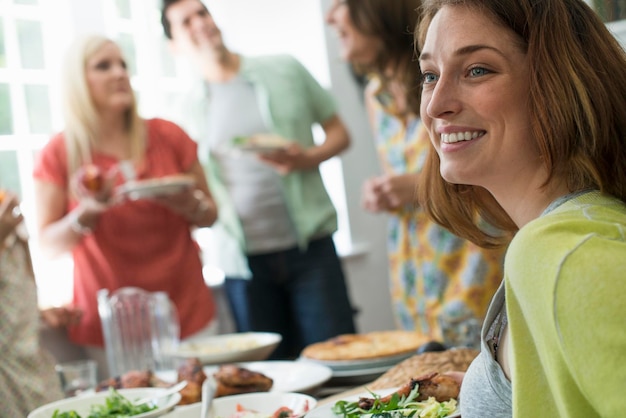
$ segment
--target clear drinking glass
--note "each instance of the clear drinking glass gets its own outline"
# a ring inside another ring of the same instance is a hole
[[[60,380],[63,391],[66,397],[70,397],[75,396],[87,390],[95,389],[97,383],[97,379],[96,375],[97,371],[97,363],[93,360],[79,360],[75,361],[57,364],[55,368]]]

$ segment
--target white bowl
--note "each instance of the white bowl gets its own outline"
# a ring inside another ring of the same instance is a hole
[[[317,403],[316,399],[308,395],[298,393],[294,393],[264,392],[266,393],[253,393],[221,397],[214,400],[212,407],[212,417],[228,418],[235,414],[238,404],[247,409],[251,409],[269,417],[277,410],[282,407],[287,407],[291,409],[296,413],[303,414],[315,408]],[[191,405],[178,407],[173,411],[163,418],[196,418],[200,416],[201,410],[201,403],[196,403]]]
[[[51,418],[55,410],[61,412],[76,411],[77,414],[83,417],[88,416],[92,405],[105,405],[105,400],[109,395],[109,391],[105,391],[95,393],[80,395],[50,403],[40,407],[30,412],[27,418]],[[158,409],[134,416],[133,418],[147,418],[160,416],[170,411],[177,405],[181,398],[181,394],[177,393],[170,396],[159,399]],[[155,396],[165,390],[162,388],[135,388],[131,389],[119,389],[118,393],[130,400],[137,400],[144,397],[151,396]]]
[[[198,358],[202,364],[218,364],[230,362],[259,361],[267,359],[282,340],[282,336],[278,333],[264,332],[247,332],[245,333],[239,333],[227,334],[188,340],[180,344],[178,348],[173,354],[174,357],[185,358]]]

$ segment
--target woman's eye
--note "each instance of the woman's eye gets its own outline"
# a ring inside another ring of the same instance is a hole
[[[478,77],[483,76],[490,73],[490,71],[482,67],[474,67],[469,70],[469,73],[471,77]]]
[[[106,61],[105,61],[98,63],[96,66],[97,69],[101,70],[105,70],[109,69],[110,65],[110,63]]]
[[[437,80],[437,76],[435,74],[431,73],[422,73],[421,78],[423,84],[429,84],[434,82]]]

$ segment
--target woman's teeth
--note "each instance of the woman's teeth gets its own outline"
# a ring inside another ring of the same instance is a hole
[[[462,141],[468,141],[476,138],[483,135],[485,131],[473,131],[475,132],[465,131],[467,132],[462,132],[446,134],[441,134],[441,141],[444,143],[454,143]]]

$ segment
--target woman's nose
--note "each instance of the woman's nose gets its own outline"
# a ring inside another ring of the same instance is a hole
[[[462,106],[462,101],[460,97],[459,87],[454,81],[441,77],[437,81],[435,86],[429,91],[427,90],[422,93],[422,100],[426,100],[426,111],[428,116],[432,118],[440,118],[446,115],[455,114],[461,110]]]

